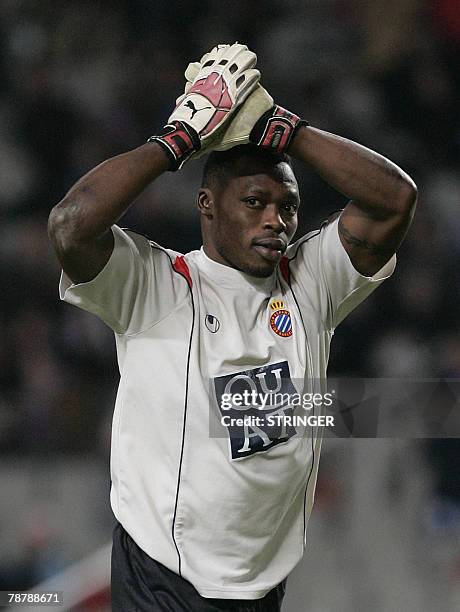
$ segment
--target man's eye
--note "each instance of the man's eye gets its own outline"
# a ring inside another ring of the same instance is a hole
[[[245,203],[252,207],[258,206],[260,203],[258,199],[253,197],[250,197],[245,199]]]
[[[283,210],[293,215],[297,212],[298,207],[296,203],[286,203],[282,205]]]

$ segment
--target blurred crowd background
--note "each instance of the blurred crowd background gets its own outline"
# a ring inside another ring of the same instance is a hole
[[[104,159],[140,145],[164,124],[183,85],[183,73],[189,61],[195,60],[216,43],[241,41],[257,51],[263,84],[278,102],[306,118],[312,125],[351,138],[391,158],[413,177],[420,191],[415,221],[399,254],[396,274],[339,327],[335,335],[329,372],[335,376],[433,378],[460,378],[460,336],[458,327],[460,232],[458,212],[460,201],[460,4],[458,0],[266,0],[262,1],[122,0],[0,0],[0,271],[3,289],[0,301],[0,589],[29,587],[107,542],[111,531],[108,460],[111,417],[118,375],[112,334],[98,320],[58,300],[59,267],[48,242],[46,228],[49,211],[79,177]],[[302,583],[303,604],[315,612],[385,610],[453,610],[460,600],[460,446],[453,440],[327,441],[307,557],[309,582],[301,565],[291,584]],[[176,174],[165,175],[147,190],[119,223],[146,234],[163,245],[184,252],[200,247],[200,230],[194,202],[202,165],[195,161]],[[299,237],[347,201],[307,168],[296,166],[303,199]],[[303,612],[292,591],[286,610]]]

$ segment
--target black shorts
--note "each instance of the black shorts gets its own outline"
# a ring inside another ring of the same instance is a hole
[[[271,591],[263,598],[258,600],[238,600],[205,598],[200,595],[193,585],[144,553],[127,533],[121,525],[117,524],[114,530],[113,539],[111,577],[112,612],[280,612],[285,590],[286,579]]]

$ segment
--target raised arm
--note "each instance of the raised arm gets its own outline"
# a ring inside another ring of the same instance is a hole
[[[309,126],[298,129],[289,147],[289,154],[308,164],[331,186],[350,199],[339,220],[339,231],[341,242],[349,255],[355,269],[365,276],[372,276],[385,264],[400,245],[410,225],[415,209],[417,194],[416,186],[410,177],[396,165],[384,157],[354,142],[330,133]]]
[[[176,107],[170,116],[162,134],[150,138],[148,143],[131,151],[108,160],[95,168],[76,183],[60,203],[52,209],[49,219],[49,234],[63,269],[73,282],[79,283],[91,280],[100,272],[110,258],[113,248],[113,237],[110,229],[151,181],[167,170],[176,170],[201,149],[205,150],[207,142],[213,139],[216,132],[229,122],[233,114],[256,87],[260,74],[255,68],[257,56],[244,45],[236,43],[232,45],[219,45],[203,56],[200,63],[192,64],[186,69],[186,78],[193,71],[193,79],[187,82],[185,92],[177,101]]]
[[[259,85],[245,103],[219,142],[212,144],[216,151],[240,144],[250,143],[280,153],[287,153],[306,163],[331,186],[350,199],[339,220],[340,239],[356,270],[366,276],[372,276],[381,269],[400,245],[412,220],[417,197],[417,189],[411,178],[395,164],[377,153],[352,141],[310,126],[293,113],[273,103],[271,96]]]
[[[60,203],[52,209],[48,225],[49,235],[63,269],[75,284],[91,280],[100,272],[109,259],[113,249],[113,237],[110,228],[123,214],[134,200],[149,183],[169,168],[170,163],[166,154],[158,143],[152,142],[103,162],[79,180],[70,190]]]

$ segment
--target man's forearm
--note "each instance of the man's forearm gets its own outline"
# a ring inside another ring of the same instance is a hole
[[[149,184],[153,180],[169,168],[169,160],[159,145],[155,143],[147,143],[133,150],[105,161],[81,178],[69,191],[60,203],[54,207],[50,217],[50,226],[58,230],[60,226],[65,226],[65,233],[75,241],[82,242],[96,239],[105,233],[123,214],[134,200]]]
[[[400,213],[405,213],[413,197],[415,186],[412,180],[400,168],[384,157],[354,142],[330,133],[311,127],[302,127],[298,131],[289,149],[289,154],[308,164],[331,186],[341,193],[354,201],[356,205],[363,208],[369,214],[382,215]]]

